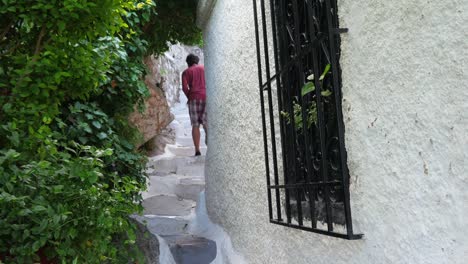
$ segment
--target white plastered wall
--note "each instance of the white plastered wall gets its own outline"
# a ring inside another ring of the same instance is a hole
[[[210,7],[202,23],[205,39],[205,61],[208,96],[208,114],[210,130],[206,172],[208,210],[212,220],[222,225],[231,236],[235,248],[252,263],[468,263],[468,125],[468,0],[437,0],[389,1],[339,0],[340,26],[349,28],[349,33],[342,35],[343,111],[346,130],[346,143],[351,179],[351,193],[352,211],[355,230],[365,235],[363,240],[349,241],[269,224],[268,217],[263,146],[258,86],[252,0],[204,0],[201,4]]]

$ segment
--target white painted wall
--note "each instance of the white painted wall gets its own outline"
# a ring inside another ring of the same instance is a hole
[[[468,0],[417,0],[409,1],[339,0],[341,27],[349,28],[349,33],[342,36],[343,108],[346,131],[346,143],[351,179],[351,199],[355,231],[365,233],[365,238],[358,241],[349,241],[283,227],[268,223],[267,201],[258,86],[252,4],[251,0],[202,0],[200,15],[205,36],[205,61],[208,95],[208,115],[210,130],[206,172],[208,212],[213,221],[223,226],[231,236],[235,248],[251,263],[468,263],[468,20]]]

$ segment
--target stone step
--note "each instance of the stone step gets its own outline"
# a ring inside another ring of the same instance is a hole
[[[161,236],[167,243],[169,247],[174,259],[177,264],[208,264],[212,262],[216,257],[217,251],[216,243],[213,241],[205,238],[188,235],[176,235],[172,236]]]
[[[150,175],[162,175],[175,174],[177,170],[177,159],[160,159],[162,160],[153,161],[149,161],[147,165],[147,166],[150,169],[146,171],[148,172],[152,171]]]
[[[192,129],[191,125],[185,124],[186,125],[178,124],[177,124],[173,126],[177,127],[176,128],[176,136],[179,137],[192,137]],[[200,129],[201,137],[205,138],[205,132],[201,126]]]
[[[169,174],[161,176],[148,176],[148,187],[146,191],[142,193],[143,199],[146,199],[158,195],[172,195],[172,196],[176,195],[176,189],[177,185],[182,184],[204,184],[204,178],[203,174],[199,173],[196,175],[176,174]],[[196,170],[200,171],[204,169],[199,167]],[[190,174],[190,171],[186,173]]]
[[[144,209],[142,213],[146,216],[150,215],[167,216],[185,216],[190,214],[195,207],[196,203],[191,200],[185,200],[180,198],[176,196],[162,195],[156,195],[143,200],[142,204]]]
[[[190,121],[190,117],[189,114],[183,113],[176,113],[174,116],[176,121],[181,122]]]
[[[174,122],[171,124],[174,129],[175,129],[176,133],[176,137],[189,136],[191,137],[191,127],[190,130],[184,128],[181,123],[177,122]]]
[[[142,194],[143,199],[146,199],[153,196],[160,195],[175,195],[176,191],[176,186],[181,183],[180,182],[179,177],[175,177],[155,176],[149,176],[149,180],[148,189],[144,192]]]
[[[177,173],[178,175],[189,176],[196,176],[203,177],[204,175],[205,164],[188,164],[186,165],[178,165],[176,174]]]
[[[189,128],[191,129],[192,127],[190,119],[186,120],[179,120],[179,123],[185,128]]]
[[[177,156],[194,156],[195,152],[194,147],[185,147],[174,145],[167,145],[167,150]],[[201,150],[202,155],[206,155],[207,147],[203,147],[200,147],[200,152]]]
[[[188,115],[189,114],[187,102],[183,103],[181,101],[181,104],[178,104],[174,105],[172,109],[171,108],[171,113],[176,114],[184,114]]]
[[[190,137],[191,139],[192,135],[192,127],[188,125],[184,125],[186,126],[181,126],[179,127],[179,131],[178,135],[176,132],[176,136]],[[200,127],[200,132],[201,138],[205,138],[205,133],[202,127]]]
[[[153,234],[161,236],[168,235],[173,235],[188,234],[187,229],[190,220],[179,217],[157,216],[148,216],[132,215],[131,217],[146,227],[147,230]]]
[[[183,146],[194,146],[192,137],[190,136],[179,136],[181,137],[176,137],[175,141],[176,145]],[[206,146],[205,143],[205,137],[206,136],[202,135],[200,140],[200,144],[202,147]]]
[[[150,176],[157,175],[162,176],[170,174],[174,174],[177,173],[177,169],[182,166],[199,165],[204,165],[205,161],[205,156],[185,156],[187,157],[163,158],[165,159],[153,160],[155,161],[150,160],[147,165],[147,169],[146,171]]]
[[[175,190],[175,194],[179,197],[185,199],[196,201],[198,201],[199,194],[204,190],[205,186],[205,182],[203,178],[186,178],[180,180],[179,184],[176,185]]]

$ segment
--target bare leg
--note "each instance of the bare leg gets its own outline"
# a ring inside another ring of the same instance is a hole
[[[195,148],[195,151],[198,152],[200,151],[200,131],[199,126],[192,126],[192,136]]]
[[[207,125],[203,125],[203,128],[205,132],[205,144],[208,145],[207,140],[208,142],[208,126]]]

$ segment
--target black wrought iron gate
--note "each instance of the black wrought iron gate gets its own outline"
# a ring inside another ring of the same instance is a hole
[[[362,236],[353,234],[349,195],[349,179],[344,142],[344,129],[341,106],[340,38],[339,34],[347,30],[339,29],[336,0],[253,0],[255,20],[257,50],[265,156],[269,213],[270,221],[277,224],[348,239],[357,239]]]

